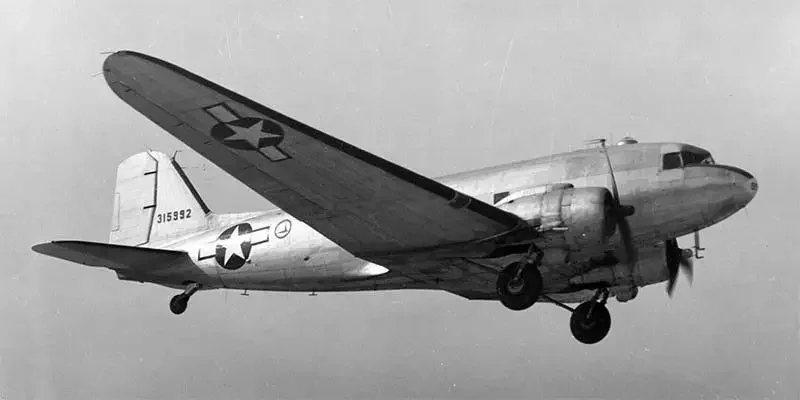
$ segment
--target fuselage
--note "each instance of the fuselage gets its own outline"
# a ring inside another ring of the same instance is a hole
[[[208,278],[202,284],[208,288],[220,287],[241,289],[287,291],[342,291],[411,288],[423,288],[404,278],[387,274],[388,269],[357,258],[295,218],[279,210],[258,213],[213,215],[212,229],[158,243],[152,246],[186,251]],[[621,203],[633,206],[636,212],[628,218],[637,246],[643,247],[705,228],[721,221],[745,206],[755,195],[757,184],[752,175],[736,167],[715,164],[707,151],[694,146],[677,143],[635,143],[607,147],[619,190]],[[607,159],[599,148],[591,148],[441,177],[440,182],[490,204],[511,193],[546,184],[568,183],[578,187],[612,187]],[[664,279],[662,257],[657,253],[645,251],[639,261],[639,270],[654,269],[651,279],[639,283],[643,285]],[[164,282],[159,283],[177,287],[180,282]],[[565,280],[560,288],[570,284]]]

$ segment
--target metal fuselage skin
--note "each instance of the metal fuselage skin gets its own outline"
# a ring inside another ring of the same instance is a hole
[[[206,288],[221,288],[284,291],[350,291],[384,289],[419,288],[400,277],[385,274],[387,269],[357,258],[295,218],[279,210],[257,213],[216,215],[212,229],[153,245],[162,248],[186,251],[206,278],[200,283]],[[643,277],[636,282],[639,287],[666,279],[663,253],[647,250],[655,243],[688,234],[719,222],[743,208],[755,195],[757,184],[752,175],[738,168],[721,165],[693,165],[664,169],[664,154],[686,151],[706,151],[693,146],[677,143],[636,143],[607,147],[619,190],[621,203],[633,206],[636,212],[628,218],[638,248],[642,249],[637,268]],[[582,150],[442,177],[438,181],[490,204],[497,193],[518,191],[546,184],[568,183],[578,187],[612,187],[608,162],[599,147]],[[230,229],[238,224],[248,224],[236,232],[248,245],[231,252],[230,248],[238,237],[230,239]],[[154,282],[180,288],[178,280],[171,278],[170,282]],[[229,261],[234,255],[246,260],[240,265]],[[566,280],[556,285],[559,291],[570,284]],[[220,251],[221,245],[229,248]]]

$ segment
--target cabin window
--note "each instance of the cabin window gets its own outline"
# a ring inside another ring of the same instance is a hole
[[[680,168],[682,167],[682,165],[680,153],[676,152],[664,154],[663,159],[663,165],[662,169],[664,170]]]

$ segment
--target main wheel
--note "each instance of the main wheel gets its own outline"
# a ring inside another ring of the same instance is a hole
[[[189,297],[182,294],[178,294],[171,299],[169,304],[171,312],[177,315],[181,314],[187,309]]]
[[[543,287],[542,277],[537,267],[531,264],[513,263],[507,267],[499,274],[496,287],[501,303],[509,309],[517,311],[527,309],[535,303],[540,295]],[[519,268],[523,268],[521,272],[518,277],[518,272]]]
[[[581,303],[574,311],[570,319],[570,326],[573,336],[579,341],[585,344],[594,344],[605,338],[610,330],[611,324],[611,317],[607,308],[604,304],[592,301]],[[591,309],[591,315],[588,314]]]

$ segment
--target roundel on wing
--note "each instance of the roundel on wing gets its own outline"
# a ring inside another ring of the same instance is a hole
[[[223,268],[230,270],[235,270],[241,268],[246,262],[250,256],[252,246],[251,239],[252,228],[250,224],[243,223],[228,228],[221,233],[217,240],[215,259],[218,264]]]
[[[217,123],[211,130],[211,136],[230,147],[243,150],[256,150],[267,147],[273,147],[279,145],[284,138],[285,134],[283,127],[274,121],[266,119],[249,117],[245,117],[233,121]]]

